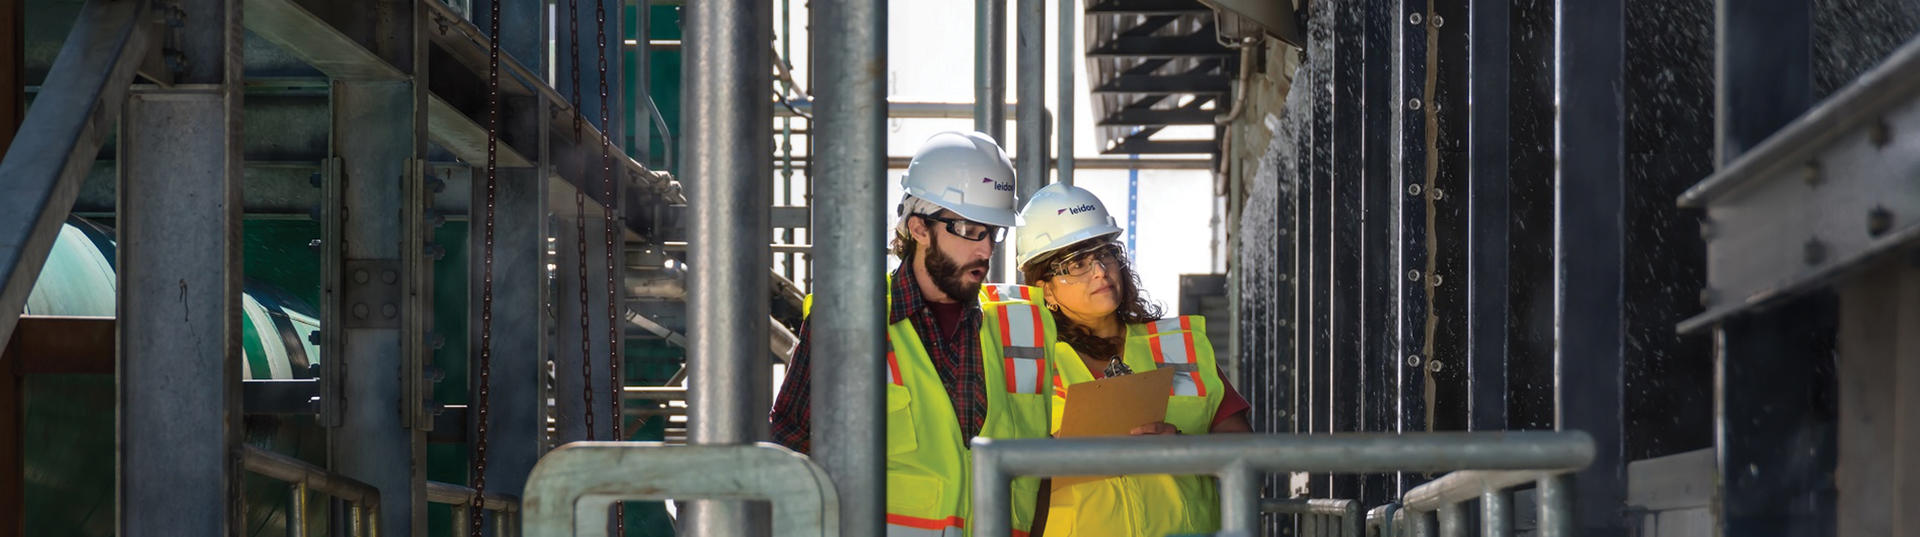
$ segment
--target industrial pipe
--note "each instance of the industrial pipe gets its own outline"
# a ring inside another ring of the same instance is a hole
[[[771,48],[764,41],[773,33],[770,3],[750,0],[707,0],[687,5],[686,92],[703,98],[690,100],[685,138],[687,186],[692,207],[691,264],[700,268],[690,275],[689,443],[697,445],[734,445],[754,443],[769,436],[765,410],[771,406],[771,371],[764,359],[765,341],[756,336],[770,330],[769,280],[763,275],[772,262],[771,243],[772,103],[764,93],[772,84]],[[707,537],[767,534],[771,527],[763,511],[742,502],[695,501],[682,513],[687,535]]]
[[[1060,0],[1058,5],[1057,88],[1056,121],[1057,143],[1057,182],[1072,185],[1074,168],[1074,126],[1076,89],[1075,85],[1077,65],[1075,58],[1078,46],[1075,40],[1076,34],[1077,0]]]

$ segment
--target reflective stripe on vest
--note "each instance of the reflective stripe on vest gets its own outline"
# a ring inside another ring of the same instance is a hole
[[[1004,359],[1004,381],[1008,393],[1029,394],[1044,394],[1046,372],[1045,357],[1046,331],[1040,305],[1033,300],[1033,287],[997,284],[982,286],[988,301],[983,307],[992,308],[997,319]]]
[[[1195,351],[1189,317],[1181,316],[1146,324],[1145,328],[1148,334],[1153,336],[1150,344],[1154,360],[1159,367],[1173,369],[1176,373],[1170,392],[1171,396],[1191,396],[1206,397],[1207,391],[1193,358]]]
[[[966,521],[960,517],[949,517],[945,519],[928,519],[890,513],[886,517],[886,537],[960,537],[964,535]]]

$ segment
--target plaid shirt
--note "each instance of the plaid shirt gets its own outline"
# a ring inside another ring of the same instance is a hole
[[[953,407],[966,443],[970,443],[983,426],[986,414],[986,396],[979,334],[983,316],[978,304],[978,295],[964,297],[970,307],[965,309],[954,333],[942,334],[933,328],[937,325],[934,314],[910,271],[911,259],[907,259],[893,275],[890,291],[889,325],[910,319],[944,385],[949,402],[966,401]],[[772,439],[782,445],[803,454],[810,451],[810,329],[803,323],[783,384],[770,416]],[[868,359],[882,360],[884,356],[873,356]]]

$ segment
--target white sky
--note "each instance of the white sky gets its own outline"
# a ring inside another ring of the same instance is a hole
[[[1178,275],[1211,272],[1213,198],[1211,173],[1205,170],[1147,170],[1140,172],[1136,264],[1147,292],[1172,312],[1178,312]],[[888,95],[893,101],[968,102],[973,101],[973,1],[896,0],[889,2]],[[889,120],[888,155],[909,157],[922,140],[939,131],[972,129],[971,119],[897,119]],[[1123,170],[1075,170],[1075,183],[1097,194],[1122,227],[1127,227],[1128,172]],[[1076,69],[1075,156],[1099,157],[1086,76],[1083,38],[1075,37]],[[787,0],[777,5],[792,5],[793,53],[791,58],[800,87],[807,87],[806,12],[801,0]],[[1046,106],[1052,110],[1057,100],[1056,26],[1058,2],[1047,1]],[[1015,98],[1014,23],[1008,22],[1008,99]],[[889,171],[889,208],[901,195],[899,181],[902,170]],[[776,32],[783,33],[779,12],[775,15]],[[1076,20],[1076,30],[1084,31],[1085,19]],[[1015,131],[1010,121],[1006,132],[1010,139]],[[1002,142],[1011,155],[1012,139]],[[793,242],[808,243],[803,234]]]

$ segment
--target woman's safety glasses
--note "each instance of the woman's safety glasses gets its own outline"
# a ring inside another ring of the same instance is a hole
[[[1106,272],[1117,270],[1124,250],[1120,245],[1108,243],[1070,254],[1052,263],[1051,269],[1054,275],[1072,278],[1082,278],[1090,275],[1096,265]]]

